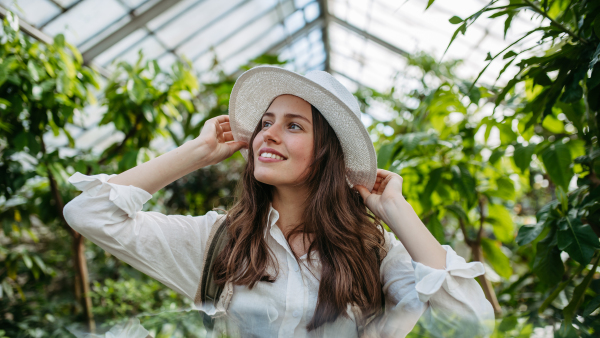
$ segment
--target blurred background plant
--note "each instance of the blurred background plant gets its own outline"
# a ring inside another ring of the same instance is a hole
[[[549,327],[552,335],[563,337],[594,336],[599,333],[600,276],[597,270],[600,245],[600,191],[598,185],[600,81],[600,1],[492,1],[471,16],[447,18],[458,27],[450,44],[484,16],[500,22],[498,34],[506,34],[516,16],[527,17],[536,26],[500,53],[488,54],[487,63],[504,63],[496,78],[513,69],[516,75],[506,83],[484,84],[455,75],[462,62],[418,52],[407,56],[407,67],[395,75],[397,84],[385,92],[361,86],[355,94],[363,108],[378,155],[378,167],[397,172],[404,177],[405,196],[440,243],[452,245],[467,260],[481,260],[486,266],[486,274],[477,279],[497,313],[496,337],[527,337]],[[146,60],[141,53],[135,63],[118,62],[109,78],[103,78],[82,63],[80,53],[59,34],[49,46],[31,40],[20,33],[18,20],[10,14],[3,20],[0,54],[0,216],[3,228],[0,248],[0,337],[67,337],[66,327],[77,322],[82,329],[102,331],[135,315],[154,336],[202,336],[202,324],[194,312],[180,312],[192,303],[101,250],[70,229],[62,218],[62,206],[78,194],[65,180],[76,171],[89,174],[122,172],[165,151],[164,139],[175,147],[196,136],[207,118],[227,113],[228,99],[236,77],[218,71],[216,80],[202,82],[186,60],[176,61],[170,69],[161,69],[155,60]],[[163,212],[201,215],[215,207],[228,207],[244,161],[238,153],[225,162],[193,172],[157,193],[144,209]],[[100,107],[100,126],[111,125],[122,135],[101,153],[79,146],[70,134],[70,126],[81,124],[86,106]],[[241,70],[260,64],[284,64],[277,56],[264,55],[247,63]],[[411,336],[427,336],[423,327],[417,326]]]

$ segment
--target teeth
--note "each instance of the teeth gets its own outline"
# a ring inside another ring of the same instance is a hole
[[[263,153],[262,152],[261,156],[267,158],[273,158],[281,160],[284,160],[284,158],[278,155],[270,153],[265,153],[267,152]]]

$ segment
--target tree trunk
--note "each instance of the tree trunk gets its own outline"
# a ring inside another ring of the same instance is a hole
[[[80,290],[80,296],[79,301],[80,301],[85,314],[88,327],[91,333],[95,333],[95,322],[93,317],[91,296],[90,291],[90,286],[89,277],[85,255],[85,238],[78,233],[73,239],[73,256],[76,267],[76,270],[78,274],[77,279],[80,283],[75,288]]]
[[[485,295],[488,300],[492,304],[496,317],[500,317],[502,313],[502,310],[498,302],[495,292],[491,283],[485,276],[486,275],[482,275],[477,277],[483,289]],[[482,253],[482,249],[479,243],[474,243],[471,247],[473,255],[473,260],[475,261],[484,262]]]
[[[69,232],[72,236],[72,251],[75,270],[77,274],[74,285],[74,290],[76,298],[81,304],[83,308],[88,328],[91,333],[95,333],[95,322],[93,316],[88,274],[87,263],[85,256],[85,248],[84,237],[69,226],[63,215],[64,203],[56,182],[50,170],[47,170],[51,192],[62,224]]]

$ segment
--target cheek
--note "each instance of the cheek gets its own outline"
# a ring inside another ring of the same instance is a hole
[[[305,138],[300,138],[293,140],[289,146],[293,151],[294,156],[297,163],[299,165],[303,168],[307,166],[311,163],[313,155],[313,142],[312,138],[307,137]]]
[[[253,143],[252,145],[254,154],[257,154],[258,150],[259,150],[262,143],[263,138],[262,135],[262,131],[261,130],[256,136],[253,141]]]

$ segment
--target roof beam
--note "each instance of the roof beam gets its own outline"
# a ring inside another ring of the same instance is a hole
[[[143,27],[150,21],[169,9],[182,0],[163,0],[156,3],[144,12],[137,16],[121,28],[106,37],[82,53],[84,62],[88,63],[103,52],[117,43],[130,34],[138,29]]]
[[[317,18],[304,26],[304,27],[294,33],[287,38],[283,39],[278,43],[269,48],[266,54],[274,54],[282,49],[287,46],[291,46],[292,43],[299,38],[307,34],[316,27],[323,27],[325,21],[321,18]]]
[[[320,16],[323,20],[322,31],[322,39],[324,46],[326,58],[325,59],[325,72],[331,72],[330,52],[331,52],[329,36],[328,32],[328,28],[330,20],[330,14],[328,8],[328,0],[319,0],[320,12]]]
[[[329,15],[330,20],[349,30],[380,45],[385,48],[395,53],[408,57],[410,54],[406,51],[379,38],[341,19],[333,15]]]
[[[20,29],[28,35],[39,41],[40,41],[46,44],[53,44],[53,38],[49,36],[23,20],[19,16],[19,25]],[[8,15],[9,10],[0,5],[0,16],[3,20]],[[17,16],[14,12],[13,15]]]

